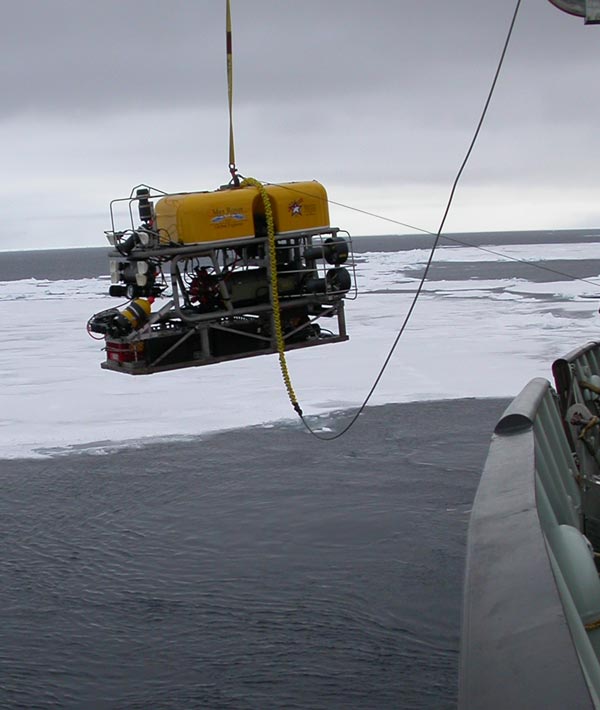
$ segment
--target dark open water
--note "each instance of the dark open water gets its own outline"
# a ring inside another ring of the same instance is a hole
[[[38,251],[0,252],[0,281],[31,278],[52,280],[85,278],[108,274],[108,248],[87,248]],[[600,231],[588,229],[526,232],[495,232],[456,234],[443,235],[439,246],[452,247],[470,246],[491,248],[495,245],[522,244],[540,245],[589,242],[597,243],[600,238]],[[528,264],[520,264],[513,261],[497,263],[492,262],[438,263],[434,261],[430,275],[431,280],[459,278],[502,278],[507,274],[536,281],[556,278],[556,274],[538,269]],[[418,249],[430,249],[434,241],[432,236],[425,234],[415,235],[390,235],[353,238],[353,247],[356,255],[368,252],[403,251]],[[544,266],[582,278],[597,276],[600,271],[600,260],[591,259],[577,262],[545,261]],[[412,270],[411,275],[415,277],[421,276],[419,270]],[[573,272],[573,265],[577,265],[577,271]]]
[[[193,442],[164,444],[105,455],[73,454],[48,460],[1,462],[0,535],[2,541],[0,603],[0,706],[10,708],[396,708],[441,710],[455,707],[463,561],[468,517],[492,428],[507,402],[495,400],[458,400],[370,407],[348,437],[324,445],[294,425],[233,431]]]

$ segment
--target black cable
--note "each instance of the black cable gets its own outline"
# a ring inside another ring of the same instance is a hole
[[[463,246],[468,247],[528,266],[532,268],[549,272],[569,279],[575,281],[580,281],[592,285],[596,287],[600,287],[600,282],[576,276],[575,275],[512,256],[495,250],[442,234],[440,236],[441,240],[448,241]],[[366,215],[396,224],[408,227],[412,229],[434,237],[438,236],[437,234],[428,230],[408,224],[380,214],[370,212],[348,205],[330,200],[328,202],[337,206],[362,213]]]
[[[441,234],[440,239],[487,253],[518,263],[567,278],[573,281],[579,281],[600,288],[600,282],[588,279],[542,265],[536,262],[532,262],[497,251],[490,248],[475,244],[447,235]],[[318,198],[311,193],[303,192],[296,187],[291,188],[287,184],[265,181],[260,181],[267,185],[273,185],[298,194],[303,194],[326,202],[348,210],[357,212],[375,218],[412,229],[434,237],[438,236],[435,232],[379,214],[326,198]],[[400,238],[404,235],[385,235],[389,236],[396,236]]]
[[[425,229],[391,218],[359,208],[329,199],[326,201],[330,204],[368,216],[388,221],[401,226],[430,235],[435,236],[435,233]]]
[[[489,92],[477,126],[467,151],[453,183],[447,203],[426,264],[425,269],[404,320],[383,364],[368,394],[348,424],[339,432],[331,436],[323,436],[315,432],[310,426],[303,415],[299,416],[308,431],[317,438],[324,441],[332,441],[342,436],[351,428],[365,408],[379,383],[408,324],[421,294],[436,250],[440,240],[442,231],[453,201],[457,186],[475,145],[489,107],[504,60],[516,20],[517,15],[521,4],[521,0],[517,0],[515,8],[503,48]]]

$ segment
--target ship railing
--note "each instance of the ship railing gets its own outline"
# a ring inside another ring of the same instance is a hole
[[[506,410],[496,427],[472,511],[468,538],[460,667],[459,708],[600,708],[600,584],[591,547],[582,533],[584,518],[581,479],[563,424],[558,398],[548,381],[540,378],[532,380]]]
[[[600,343],[592,342],[571,352],[555,361],[552,368],[565,432],[577,460],[583,497],[583,530],[596,549],[600,549]]]
[[[556,360],[553,364],[552,369],[557,393],[558,393],[562,412],[564,416],[569,407],[576,403],[586,403],[593,400],[597,401],[599,397],[593,397],[595,393],[585,387],[586,383],[593,382],[594,378],[600,376],[600,342],[594,341],[572,351],[565,356]]]

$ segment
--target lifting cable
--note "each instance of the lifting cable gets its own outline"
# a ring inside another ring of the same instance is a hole
[[[227,66],[228,99],[229,115],[229,169],[232,179],[233,184],[237,187],[239,183],[235,161],[234,137],[233,126],[233,72],[232,49],[231,10],[230,9],[230,0],[226,1],[226,44]]]
[[[380,381],[407,326],[421,294],[436,250],[441,238],[441,234],[451,207],[459,181],[471,155],[480,132],[492,98],[513,31],[520,6],[522,0],[517,0],[515,8],[500,57],[482,112],[467,151],[454,180],[447,203],[426,264],[425,269],[404,320],[372,386],[366,397],[347,425],[340,431],[330,436],[324,436],[311,428],[305,417],[301,415],[302,422],[310,433],[320,440],[331,441],[341,437],[350,429],[364,410]]]

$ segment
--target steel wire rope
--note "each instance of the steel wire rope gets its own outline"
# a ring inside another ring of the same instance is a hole
[[[515,8],[496,70],[482,111],[476,128],[464,158],[453,182],[449,197],[426,264],[425,269],[402,324],[378,374],[366,397],[349,422],[342,430],[330,436],[323,436],[311,428],[304,415],[300,415],[302,422],[311,435],[323,441],[332,441],[341,437],[352,427],[366,407],[379,383],[410,320],[422,291],[436,250],[440,240],[443,228],[451,207],[458,184],[472,152],[480,132],[496,86],[512,34],[522,0],[517,0]]]
[[[573,281],[579,281],[600,288],[600,281],[595,281],[588,278],[581,277],[559,270],[494,250],[490,248],[468,242],[442,233],[440,239],[487,253],[543,271],[568,278]],[[368,216],[412,229],[434,237],[438,236],[435,232],[380,214],[369,211],[326,198],[327,203],[352,211],[358,212]],[[308,193],[304,193],[295,187],[291,188],[282,183],[262,181],[264,185],[271,185],[280,187],[296,193],[308,195],[317,199],[323,199]],[[401,237],[407,235],[388,235]]]
[[[574,281],[578,281],[592,285],[600,288],[600,282],[578,276],[517,257],[497,251],[496,250],[442,234],[441,239],[452,243],[471,248],[500,257],[504,259],[525,265],[529,267],[565,277]],[[431,236],[437,237],[435,232],[411,225],[380,214],[370,212],[348,205],[330,200],[328,202],[337,206],[347,209],[360,212],[369,216],[403,226],[407,226],[415,230]]]
[[[579,281],[600,288],[600,281],[595,281],[588,278],[579,277],[564,271],[559,270],[504,253],[490,248],[468,242],[457,238],[442,234],[441,239],[452,243],[471,248],[500,257],[504,259],[525,265],[532,268],[548,272],[556,275],[565,277],[574,281]],[[405,223],[387,216],[371,212],[342,203],[327,199],[329,203],[352,211],[356,211],[369,216],[403,226],[405,226],[431,236],[436,237],[436,233],[426,229]]]

